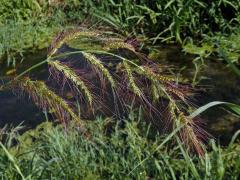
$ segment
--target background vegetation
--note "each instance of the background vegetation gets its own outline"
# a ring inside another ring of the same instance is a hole
[[[176,138],[175,132],[167,137],[155,136],[151,136],[152,128],[139,122],[133,117],[127,120],[124,128],[119,124],[113,125],[112,133],[108,134],[106,127],[112,120],[99,118],[95,121],[89,122],[87,126],[91,130],[92,134],[90,139],[85,138],[74,128],[70,128],[66,135],[62,128],[58,126],[55,127],[49,122],[42,124],[35,130],[29,131],[21,136],[18,135],[17,130],[19,127],[10,131],[6,131],[3,133],[9,137],[5,145],[1,144],[0,159],[0,174],[3,179],[60,179],[64,178],[71,179],[147,179],[235,179],[239,178],[239,165],[240,161],[239,152],[240,150],[238,145],[233,143],[239,131],[233,138],[231,143],[224,149],[222,149],[212,141],[210,144],[211,151],[200,158],[196,156],[189,155],[184,149],[182,144],[178,140],[178,145],[174,146],[169,145]],[[12,142],[19,141],[19,145],[11,148]]]

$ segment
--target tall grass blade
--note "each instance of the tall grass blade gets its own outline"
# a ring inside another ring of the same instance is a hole
[[[12,154],[11,156],[11,154],[2,143],[1,141],[0,144],[0,145],[6,154],[8,158],[13,164],[16,169],[16,170],[23,180],[27,180],[26,179],[17,163],[14,158]]]
[[[236,114],[239,116],[240,116],[240,106],[232,103],[218,101],[215,101],[211,102],[205,105],[200,107],[189,115],[190,118],[194,118],[205,111],[212,107],[219,105],[224,105],[229,108]]]

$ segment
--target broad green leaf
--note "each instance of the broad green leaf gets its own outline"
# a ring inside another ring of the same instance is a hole
[[[232,103],[218,101],[214,101],[212,102],[211,102],[205,105],[200,107],[192,113],[191,113],[189,117],[192,118],[194,118],[203,112],[212,107],[219,105],[224,105],[233,111],[236,115],[240,116],[240,106]]]

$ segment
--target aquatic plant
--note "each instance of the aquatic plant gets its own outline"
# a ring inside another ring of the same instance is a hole
[[[229,36],[218,34],[212,37],[210,36],[206,36],[203,40],[199,42],[195,42],[191,39],[186,40],[183,45],[183,51],[187,53],[196,55],[196,56],[193,61],[196,66],[196,70],[197,72],[200,67],[196,65],[198,64],[202,65],[205,64],[205,61],[212,57],[214,57],[218,60],[223,61],[225,61],[229,67],[236,75],[240,77],[239,61],[240,55],[240,47],[238,42],[239,42],[240,37],[239,28],[235,31]]]

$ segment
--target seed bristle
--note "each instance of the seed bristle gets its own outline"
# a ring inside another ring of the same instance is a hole
[[[73,120],[79,124],[82,130],[84,130],[84,124],[80,118],[76,115],[66,101],[59,96],[47,87],[45,83],[42,81],[36,81],[30,80],[27,76],[27,78],[18,79],[18,80],[14,82],[16,88],[19,88],[22,92],[26,92],[33,101],[40,109],[45,110],[51,111],[55,115],[57,119],[65,125],[67,125],[68,122]]]
[[[69,67],[56,60],[53,61],[49,61],[48,64],[54,69],[62,73],[65,78],[66,78],[74,84],[84,93],[87,100],[92,107],[93,99],[93,98],[92,94],[87,86],[83,80]]]
[[[105,68],[100,59],[99,59],[94,55],[90,53],[84,52],[82,52],[82,53],[85,58],[91,65],[99,70],[106,78],[110,83],[113,88],[115,88],[115,82],[112,76],[107,68]]]

